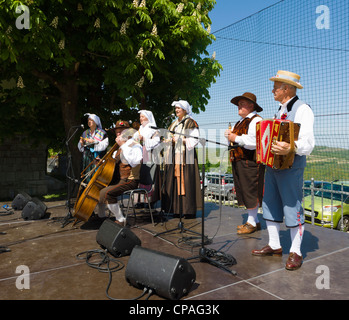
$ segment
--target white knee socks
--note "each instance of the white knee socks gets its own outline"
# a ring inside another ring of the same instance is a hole
[[[269,241],[268,245],[274,250],[282,248],[281,247],[279,235],[280,227],[280,223],[278,223],[270,221],[266,221],[267,228],[269,236]]]
[[[118,220],[119,222],[123,222],[125,221],[125,217],[123,216],[122,212],[118,203],[114,203],[116,204],[109,204],[107,205],[109,210],[113,213],[117,221]]]
[[[295,252],[297,255],[302,256],[301,249],[300,251],[303,236],[304,232],[304,225],[301,226],[293,228],[290,229],[290,232],[292,244],[290,250],[290,252]]]
[[[290,228],[291,242],[292,242],[290,250],[290,252],[295,252],[297,255],[302,256],[301,249],[300,251],[303,236],[304,232],[304,225],[301,225],[303,226],[292,228]],[[269,246],[274,250],[281,248],[279,233],[280,229],[280,223],[276,223],[271,221],[266,221],[268,233],[269,235]]]
[[[248,218],[247,222],[251,224],[251,225],[255,227],[257,222],[259,222],[257,214],[258,214],[258,207],[254,208],[256,209],[247,209],[248,213]]]

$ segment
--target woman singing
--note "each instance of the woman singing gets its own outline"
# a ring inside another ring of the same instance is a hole
[[[177,215],[187,218],[196,218],[196,211],[202,209],[202,202],[199,172],[197,154],[195,148],[199,140],[194,137],[199,137],[199,129],[198,125],[191,116],[191,107],[187,101],[181,100],[171,103],[175,108],[175,112],[177,119],[169,126],[170,135],[167,139],[168,145],[165,156],[164,179],[164,184],[162,196],[162,207],[165,212],[172,212]]]

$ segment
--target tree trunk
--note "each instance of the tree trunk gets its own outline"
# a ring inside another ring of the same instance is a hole
[[[62,116],[64,124],[66,135],[66,141],[67,151],[71,156],[72,174],[69,174],[70,178],[79,179],[81,170],[81,162],[82,156],[80,152],[77,147],[77,142],[79,137],[82,133],[82,128],[78,127],[81,124],[76,122],[77,116],[78,92],[78,85],[75,78],[66,81],[65,85],[62,85],[61,96],[61,104]]]
[[[46,73],[41,72],[37,70],[32,70],[32,74],[39,78],[47,81],[54,85],[60,91],[60,96],[62,116],[66,135],[66,144],[68,155],[71,154],[72,168],[73,175],[69,173],[69,178],[80,179],[81,163],[82,156],[77,147],[78,135],[82,133],[79,127],[80,123],[77,123],[78,90],[77,76],[80,64],[81,63],[77,62],[69,69],[64,69],[64,79],[62,83],[58,82],[55,78]]]

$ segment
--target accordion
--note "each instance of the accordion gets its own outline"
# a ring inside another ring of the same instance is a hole
[[[294,161],[295,153],[291,151],[288,155],[276,155],[271,152],[272,143],[276,141],[283,141],[291,144],[291,150],[294,150],[294,140],[297,142],[300,128],[300,124],[287,120],[274,119],[270,120],[262,120],[256,124],[256,162],[264,164],[274,169],[287,169],[291,168]]]

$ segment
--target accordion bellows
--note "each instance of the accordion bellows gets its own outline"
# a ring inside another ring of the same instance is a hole
[[[266,119],[257,123],[256,130],[256,159],[257,163],[262,163],[274,169],[288,169],[292,167],[294,160],[295,152],[291,151],[288,155],[276,155],[271,152],[271,146],[274,141],[283,141],[291,144],[291,150],[294,150],[294,140],[297,142],[300,128],[300,124],[288,120],[270,119]]]

